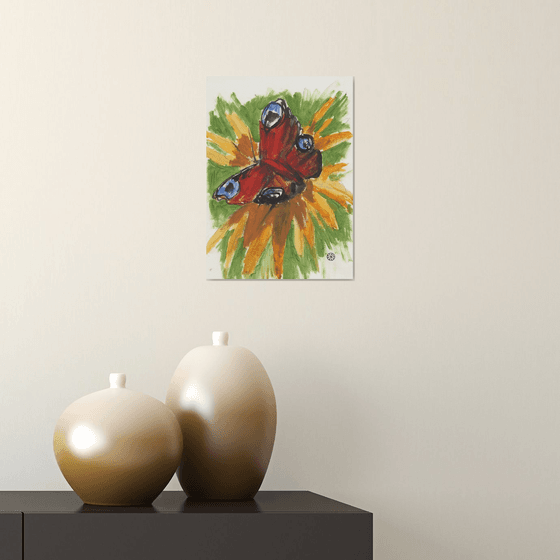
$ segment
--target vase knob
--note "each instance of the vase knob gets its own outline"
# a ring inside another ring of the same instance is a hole
[[[126,382],[126,374],[122,373],[112,373],[109,375],[110,387],[111,388],[125,388]]]
[[[229,335],[228,332],[220,331],[215,331],[212,333],[212,337],[213,345],[216,346],[227,346],[228,344]]]

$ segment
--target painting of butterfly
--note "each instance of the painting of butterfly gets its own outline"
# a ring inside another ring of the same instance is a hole
[[[352,160],[352,78],[207,78],[208,119],[207,126],[207,185],[208,199],[207,278],[214,279],[353,279],[353,194],[351,170],[348,163]]]

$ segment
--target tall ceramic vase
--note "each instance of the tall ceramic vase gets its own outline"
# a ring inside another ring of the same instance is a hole
[[[245,348],[228,346],[228,332],[213,332],[213,346],[198,347],[189,352],[180,363],[171,381],[167,394],[166,404],[174,411],[181,427],[184,445],[182,458],[177,473],[180,484],[190,498],[221,500],[247,500],[253,498],[263,481],[272,453],[276,429],[276,404],[274,392],[269,378],[262,364],[254,354]]]

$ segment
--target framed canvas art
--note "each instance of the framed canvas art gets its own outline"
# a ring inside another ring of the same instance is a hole
[[[207,82],[207,279],[353,279],[353,105],[353,78],[347,77],[208,77]]]

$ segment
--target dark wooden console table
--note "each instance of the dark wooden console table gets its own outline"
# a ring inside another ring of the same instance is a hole
[[[261,491],[254,500],[242,502],[208,502],[188,500],[182,492],[163,492],[150,507],[104,507],[84,505],[74,492],[0,492],[0,559],[5,560],[209,560],[369,560],[373,559],[372,540],[372,514],[311,492],[299,491]]]

